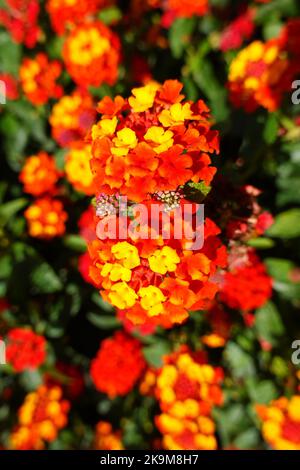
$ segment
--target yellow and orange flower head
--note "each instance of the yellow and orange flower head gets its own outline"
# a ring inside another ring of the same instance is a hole
[[[12,433],[10,437],[10,448],[18,450],[36,450],[43,449],[46,443],[50,443],[56,439],[59,431],[66,426],[68,413],[70,407],[69,402],[63,399],[61,387],[56,386],[50,387],[42,385],[34,392],[28,394],[18,412],[18,424],[16,428]]]
[[[66,95],[59,100],[53,107],[49,120],[52,130],[52,136],[61,147],[69,147],[80,141],[84,140],[96,117],[96,112],[92,98],[88,93],[79,89],[74,91],[71,95]]]
[[[89,244],[89,251],[92,263],[90,270],[90,278],[100,288],[103,298],[122,311],[126,318],[136,325],[151,324],[167,327],[184,322],[188,317],[188,310],[202,310],[209,306],[218,291],[218,287],[211,279],[219,267],[226,265],[226,251],[218,238],[219,230],[213,222],[207,219],[205,223],[204,232],[205,236],[204,245],[201,249],[193,251],[187,250],[185,238],[178,240],[172,236],[167,240],[155,234],[148,224],[141,225],[140,230],[146,235],[151,235],[153,239],[137,238],[135,233],[130,231],[130,218],[120,217],[117,221],[118,228],[127,227],[128,237],[124,240],[117,234],[116,239],[96,239]],[[109,221],[111,216],[106,216],[101,223]]]
[[[272,402],[268,406],[264,405],[257,405],[256,410],[262,422],[262,435],[266,442],[275,450],[300,450],[300,395],[295,395],[290,398],[282,397]]]
[[[63,204],[58,200],[47,197],[43,198],[37,199],[26,210],[24,214],[28,224],[28,229],[30,236],[43,239],[51,239],[58,236],[62,236],[65,232],[65,224],[68,217],[66,212],[64,211]]]
[[[28,100],[35,105],[45,105],[51,98],[56,99],[61,97],[63,93],[63,89],[57,82],[57,80],[61,74],[62,70],[62,67],[59,61],[50,61],[45,53],[40,53],[34,58],[24,58],[19,71],[21,85],[23,92]]]
[[[250,112],[254,111],[261,106],[271,111],[275,111],[280,105],[284,91],[286,91],[283,86],[286,82],[284,78],[288,68],[288,61],[285,52],[282,51],[280,41],[276,40],[271,40],[264,43],[258,40],[253,42],[239,53],[235,59],[231,63],[229,71],[228,85],[231,101],[237,107],[243,107],[246,111]]]
[[[95,450],[124,450],[121,437],[121,431],[114,431],[111,424],[105,421],[101,421],[97,423],[96,429],[94,447]]]
[[[34,196],[41,196],[42,194],[49,193],[53,194],[55,191],[55,186],[62,173],[57,168],[54,158],[45,152],[40,152],[27,158],[19,177],[24,186],[24,191]]]
[[[207,363],[205,355],[201,352],[195,353],[191,352],[187,346],[182,346],[179,351],[166,357],[163,367],[158,371],[154,388],[154,393],[160,405],[161,413],[156,419],[156,424],[163,436],[163,447],[168,450],[216,450],[217,444],[215,433],[215,425],[211,415],[213,407],[222,405],[223,397],[221,386],[223,378],[223,371],[219,368],[215,368]],[[153,379],[153,374],[149,378],[152,386]]]
[[[93,177],[90,166],[91,154],[91,149],[90,145],[79,145],[70,149],[66,157],[66,161],[65,168],[66,176],[68,180],[74,188],[74,189],[87,195],[92,195],[95,191],[93,181]]]
[[[82,22],[86,17],[94,14],[103,7],[112,2],[108,0],[48,0],[47,3],[46,8],[50,16],[51,23],[54,30],[58,35],[64,34],[69,27]]]
[[[197,182],[202,181],[209,185],[216,171],[211,165],[210,154],[219,152],[218,132],[211,130],[209,111],[203,101],[193,102],[183,101],[184,97],[181,93],[182,84],[175,80],[168,80],[162,85],[152,82],[140,88],[135,88],[127,101],[118,95],[113,101],[108,96],[99,103],[98,108],[102,118],[93,127],[91,133],[93,159],[91,163],[96,185],[102,192],[112,194],[117,191],[136,202],[140,202],[156,191],[173,190],[189,181]]]
[[[63,57],[67,70],[74,81],[83,87],[94,86],[100,86],[103,82],[112,85],[116,82],[118,74],[118,66],[120,55],[120,43],[116,34],[99,21],[82,24],[74,28],[66,39],[63,49]]]

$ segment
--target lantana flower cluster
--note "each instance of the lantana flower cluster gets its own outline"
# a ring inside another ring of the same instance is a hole
[[[89,244],[89,251],[92,262],[90,270],[90,276],[94,283],[100,287],[103,298],[119,309],[124,311],[127,318],[136,325],[147,323],[153,323],[167,327],[177,323],[181,323],[188,318],[188,310],[206,309],[218,290],[218,286],[212,279],[218,268],[226,266],[226,251],[218,238],[219,230],[210,219],[206,219],[204,229],[205,237],[203,249],[195,251],[188,250],[186,240],[177,240],[173,238],[164,241],[151,231],[151,227],[147,225],[141,228],[154,236],[151,240],[135,239],[134,234],[124,241],[120,239],[112,240],[101,240],[97,239]],[[119,226],[123,224],[127,227],[130,223],[130,219],[118,219]]]
[[[42,385],[34,392],[29,393],[26,397],[24,402],[18,412],[18,424],[15,430],[11,433],[10,440],[10,448],[17,450],[40,450],[44,448],[46,443],[54,441],[57,437],[59,431],[66,426],[68,418],[69,402],[63,399],[62,395],[62,391],[60,387],[49,387]]]
[[[26,159],[22,170],[19,177],[24,186],[24,191],[30,194],[36,198],[32,204],[27,208],[24,214],[27,221],[29,234],[33,237],[44,239],[51,239],[54,237],[63,235],[65,232],[65,224],[68,217],[60,200],[55,197],[57,192],[57,183],[59,179],[63,174],[57,167],[54,157],[44,152],[39,153],[31,156]]]
[[[39,0],[6,0],[5,7],[0,9],[0,25],[4,26],[10,33],[17,43],[24,43],[29,48],[34,48],[41,34],[40,28],[38,24],[38,19],[40,11]]]
[[[202,352],[193,352],[186,346],[182,346],[177,352],[165,357],[164,364],[158,372],[150,370],[146,374],[141,387],[141,392],[146,394],[152,391],[157,399],[162,413],[156,417],[156,424],[163,437],[163,448],[167,450],[186,450],[190,449],[201,450],[217,450],[217,441],[215,435],[215,424],[211,414],[214,407],[221,406],[223,402],[223,394],[221,388],[223,377],[223,371],[208,364]]]
[[[95,386],[97,390],[108,395],[111,399],[117,396],[124,396],[130,392],[140,377],[146,365],[142,352],[140,342],[136,339],[131,337],[123,332],[119,331],[111,338],[105,339],[101,344],[96,357],[92,360],[91,364],[90,373]]]
[[[93,158],[91,163],[96,186],[104,193],[111,194],[118,192],[136,202],[141,202],[157,191],[169,191],[174,190],[190,181],[197,183],[202,181],[209,186],[217,169],[211,165],[211,155],[219,153],[219,143],[217,131],[212,130],[208,107],[200,100],[196,103],[185,101],[181,91],[183,86],[177,80],[168,80],[162,85],[152,82],[140,88],[133,89],[128,101],[117,95],[113,100],[107,96],[98,105],[98,112],[102,114],[100,120],[92,129],[91,135]]]
[[[55,32],[59,35],[64,34],[67,29],[75,25],[83,22],[88,17],[95,14],[103,7],[111,3],[109,0],[48,0],[46,7],[50,17],[51,24]]]
[[[101,421],[96,424],[95,439],[94,446],[95,450],[124,450],[122,442],[122,434],[120,430],[114,431],[111,423],[105,421]]]
[[[23,92],[29,101],[34,105],[44,105],[51,99],[59,99],[63,94],[63,89],[61,85],[57,83],[58,80],[62,72],[62,65],[58,60],[50,61],[48,57],[45,53],[40,53],[32,58],[27,57],[23,59],[19,73],[21,85]]]
[[[289,399],[285,397],[282,397],[272,402],[268,405],[256,405],[257,412],[262,422],[262,434],[266,442],[275,450],[300,450],[300,395],[294,395]]]
[[[112,85],[116,82],[118,74],[118,66],[120,58],[120,45],[118,36],[109,29],[109,28],[99,21],[81,23],[71,30],[65,41],[63,49],[63,57],[66,68],[71,77],[77,85],[84,87],[91,86],[99,86],[103,83]]]
[[[228,79],[228,86],[230,99],[234,106],[243,108],[248,112],[252,112],[261,106],[271,112],[273,112],[279,108],[282,102],[284,94],[291,90],[291,84],[299,72],[299,63],[297,59],[298,53],[294,45],[299,37],[296,20],[291,20],[281,32],[278,38],[272,39],[265,42],[258,40],[254,41],[240,51],[230,64]]]
[[[153,215],[140,222],[140,230],[145,236],[140,237],[130,231],[131,218],[127,215],[117,214],[118,209],[114,199],[118,194],[126,196],[134,203],[144,202],[149,208],[156,204],[165,205],[169,211],[187,206],[193,215],[193,205],[182,199],[180,189],[190,182],[209,184],[217,170],[211,164],[210,153],[218,153],[218,134],[211,129],[208,107],[201,101],[195,103],[183,101],[182,86],[179,82],[170,80],[161,85],[154,83],[132,90],[132,95],[127,101],[118,95],[115,99],[105,98],[98,104],[98,110],[103,116],[91,130],[92,152],[91,166],[96,190],[97,216],[107,224],[111,216],[116,218],[117,234],[90,242],[89,251],[92,262],[90,275],[94,283],[100,287],[103,297],[120,310],[124,310],[127,318],[135,324],[153,323],[167,326],[187,320],[189,310],[204,309],[219,289],[212,279],[218,268],[226,266],[226,251],[217,237],[220,232],[217,226],[208,218],[204,224],[204,246],[191,251],[184,236],[178,240],[174,234],[177,215],[172,214],[169,226],[170,234],[169,239],[163,239],[160,232],[152,227]],[[120,235],[121,227],[126,228],[127,235],[124,241]],[[195,226],[196,231],[201,230],[201,226]],[[162,222],[159,214],[156,221]]]
[[[8,364],[11,364],[16,372],[21,372],[27,370],[32,370],[36,369],[43,364],[46,358],[46,341],[44,337],[36,334],[31,330],[26,328],[13,328],[8,333],[6,337],[6,359]]]

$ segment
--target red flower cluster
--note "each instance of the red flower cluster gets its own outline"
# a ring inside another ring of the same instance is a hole
[[[238,265],[234,265],[230,271],[224,274],[224,284],[220,293],[220,299],[229,307],[235,309],[239,309],[245,312],[249,312],[264,305],[270,298],[272,294],[272,280],[268,274],[267,274],[265,265],[261,262],[253,250],[249,250],[246,255],[246,259],[244,263],[242,258],[238,256],[241,261]]]
[[[220,49],[224,52],[232,49],[236,49],[240,47],[245,39],[249,39],[252,35],[254,31],[255,27],[254,21],[254,9],[249,8],[232,22],[228,25],[226,29],[222,32],[220,44]]]
[[[0,8],[0,24],[4,26],[10,33],[13,39],[18,43],[24,43],[25,46],[32,49],[36,44],[39,38],[41,32],[38,23],[38,18],[40,10],[39,1],[37,0],[6,0],[6,8]]]
[[[111,398],[125,395],[131,391],[137,381],[140,377],[145,366],[145,362],[142,354],[141,345],[139,341],[119,331],[111,338],[106,339],[102,342],[96,357],[92,360],[90,372],[93,381],[98,391],[105,393]]]
[[[203,16],[209,12],[209,4],[208,0],[147,0],[150,7],[155,8],[160,8],[167,13],[164,13],[173,18],[188,18],[194,16]]]
[[[166,8],[170,10],[176,17],[190,17],[194,15],[201,16],[205,15],[209,11],[209,7],[208,0],[167,0],[166,4]]]
[[[89,16],[96,13],[110,2],[109,0],[48,0],[47,3],[46,8],[49,14],[52,26],[55,32],[59,35],[64,34],[68,27],[82,22]]]
[[[36,334],[29,329],[23,328],[15,328],[10,330],[6,338],[6,356],[7,362],[13,366],[16,372],[21,372],[28,369],[36,369],[42,364],[43,364],[46,358],[46,341],[44,337]]]
[[[92,242],[96,237],[95,228],[96,222],[95,211],[93,206],[89,206],[87,210],[83,212],[78,222],[79,232],[81,237],[88,243]],[[85,281],[86,282],[93,284],[92,280],[89,273],[92,262],[91,258],[88,251],[87,252],[79,256],[78,263],[78,268],[80,273]]]

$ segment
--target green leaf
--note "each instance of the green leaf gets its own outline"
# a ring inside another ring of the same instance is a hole
[[[291,282],[290,275],[292,271],[295,267],[295,265],[293,262],[286,259],[278,258],[268,258],[264,260],[267,267],[268,272],[272,278],[273,278],[277,281],[279,281],[287,283],[287,282]]]
[[[99,308],[102,311],[110,313],[114,312],[114,307],[110,304],[102,299],[101,294],[100,296],[99,292],[94,292],[92,295],[92,300]]]
[[[107,25],[109,25],[116,22],[122,18],[122,14],[120,10],[115,6],[111,6],[100,11],[98,15],[99,19],[104,23]]]
[[[269,144],[273,144],[276,140],[278,135],[279,126],[279,122],[277,117],[275,113],[271,113],[273,114],[269,114],[266,123],[263,133],[263,135],[265,142]]]
[[[103,329],[114,329],[120,326],[121,324],[119,320],[114,316],[110,316],[101,314],[102,313],[97,313],[89,312],[87,315],[88,320],[95,326],[98,328]]]
[[[62,290],[63,286],[62,282],[53,269],[47,262],[41,261],[37,265],[30,273],[30,279],[35,292],[35,293],[40,294],[48,294],[56,292]]]
[[[266,233],[271,236],[284,239],[290,239],[295,238],[300,236],[300,209],[296,208],[280,213],[276,218],[275,222]]]
[[[190,57],[190,66],[193,78],[196,83],[209,100],[209,105],[212,111],[214,118],[219,122],[223,122],[228,119],[229,111],[227,104],[227,91],[221,83],[214,67],[211,61],[207,56],[210,49],[209,45],[205,49],[206,43],[204,42],[199,48],[198,53]]]
[[[234,343],[230,341],[228,342],[224,352],[225,360],[227,361],[228,365],[231,370],[234,377],[238,379],[243,379],[255,375],[255,367],[253,359],[250,355],[244,351],[241,347]]]
[[[259,337],[269,342],[273,345],[275,345],[278,343],[278,339],[284,334],[284,326],[282,322],[281,317],[276,307],[272,302],[269,302],[256,311],[255,320],[255,327],[258,333]]]
[[[170,46],[172,53],[175,58],[180,58],[190,42],[190,37],[195,27],[196,23],[195,18],[177,18],[172,24],[169,30],[169,36]]]
[[[278,391],[276,387],[272,381],[268,380],[259,381],[256,379],[247,381],[247,388],[250,396],[253,403],[263,404],[267,404],[278,396]]]
[[[270,368],[271,372],[278,377],[282,379],[283,378],[287,377],[289,374],[289,368],[287,364],[286,360],[279,356],[275,356],[272,361]]]
[[[233,443],[236,448],[240,450],[255,449],[253,450],[257,449],[257,447],[260,441],[260,434],[258,430],[254,428],[250,428],[240,433]]]
[[[224,409],[215,409],[214,414],[220,434],[222,443],[222,447],[225,447],[232,443],[232,441],[235,436],[239,436],[245,427],[249,427],[249,418],[245,412],[245,408],[242,404],[236,403],[231,403],[230,406]]]
[[[1,52],[0,57],[0,70],[6,73],[10,73],[16,76],[18,74],[21,56],[21,46],[12,41],[10,35],[2,30],[0,33],[0,48]]]
[[[63,238],[63,242],[65,246],[76,252],[85,253],[87,249],[87,245],[85,240],[81,237],[78,235],[68,235]]]
[[[258,249],[269,249],[274,247],[275,245],[274,241],[271,239],[264,237],[260,237],[258,238],[254,238],[248,241],[247,244],[252,247]]]
[[[143,352],[145,359],[149,365],[157,368],[162,366],[163,364],[163,356],[167,355],[170,351],[170,347],[167,341],[160,340],[153,344],[149,346],[147,346],[143,348]]]
[[[197,192],[199,192],[204,196],[206,197],[210,192],[212,188],[210,187],[212,186],[207,186],[204,182],[194,183],[195,182],[190,182],[189,184],[188,182],[188,187]]]
[[[43,382],[43,378],[41,374],[38,370],[26,370],[26,371],[22,373],[20,378],[20,382],[28,393],[29,392],[36,390]]]
[[[3,279],[8,278],[11,273],[12,269],[12,260],[10,255],[9,254],[5,254],[7,255],[1,256],[0,261],[0,278]]]
[[[0,226],[5,226],[16,214],[18,212],[25,207],[28,201],[24,198],[20,198],[8,202],[4,204],[0,207]]]

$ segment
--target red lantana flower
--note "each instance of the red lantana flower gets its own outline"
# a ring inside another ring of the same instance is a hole
[[[142,354],[140,342],[122,332],[118,332],[111,338],[105,339],[102,343],[95,359],[92,360],[90,373],[93,381],[98,391],[105,393],[111,398],[128,394],[132,389],[139,378],[145,366],[145,361]]]
[[[7,345],[6,350],[6,356],[7,362],[13,366],[16,372],[21,372],[27,369],[36,369],[42,364],[43,364],[46,358],[46,341],[44,337],[36,334],[29,329],[23,328],[16,328],[9,331],[6,340]]]

